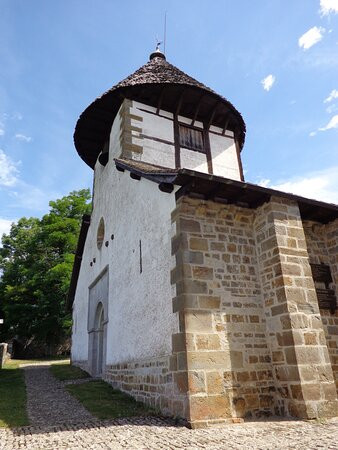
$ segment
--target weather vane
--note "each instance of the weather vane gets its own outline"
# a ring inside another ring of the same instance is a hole
[[[160,41],[156,36],[156,51],[160,51],[160,47],[159,49],[160,45],[164,42],[162,41]]]

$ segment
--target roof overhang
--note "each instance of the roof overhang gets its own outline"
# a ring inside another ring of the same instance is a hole
[[[135,161],[122,160],[116,159],[115,164],[118,170],[127,170],[138,177],[143,177],[151,181],[158,183],[162,191],[169,192],[173,190],[174,185],[182,186],[175,193],[177,199],[184,195],[227,204],[235,204],[239,206],[254,209],[269,201],[273,195],[295,201],[298,203],[302,219],[316,221],[322,223],[327,223],[338,218],[338,205],[327,203],[272,189],[253,184],[230,179],[186,169],[173,170],[169,173],[158,170],[156,166]]]
[[[98,156],[103,149],[105,143],[109,137],[112,125],[118,111],[124,99],[135,100],[154,107],[190,118],[194,121],[201,121],[209,126],[213,125],[221,128],[232,130],[235,134],[241,150],[244,144],[246,128],[242,117],[232,103],[206,86],[192,78],[162,58],[156,57],[98,98],[86,108],[80,116],[75,128],[74,139],[75,146],[80,156],[90,167],[94,168]]]
[[[68,294],[67,303],[67,309],[70,310],[72,306],[74,299],[76,291],[77,283],[81,266],[83,252],[88,231],[90,224],[91,215],[86,214],[82,216],[82,221],[78,241],[74,262]]]

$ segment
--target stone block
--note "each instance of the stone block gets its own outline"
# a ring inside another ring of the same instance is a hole
[[[197,335],[196,338],[196,344],[197,350],[219,350],[220,348],[220,339],[218,335],[216,334],[205,334],[201,335]]]
[[[187,352],[187,358],[189,370],[233,370],[232,360],[228,351],[207,351],[201,352]]]
[[[243,368],[243,353],[240,351],[230,351],[231,364],[233,369],[238,369]]]
[[[224,243],[218,242],[211,242],[210,246],[210,250],[212,251],[216,251],[223,252],[225,251],[225,247]]]
[[[306,406],[303,402],[291,401],[288,405],[289,413],[292,417],[303,418],[301,419],[306,419],[311,418],[308,416],[308,412]]]
[[[333,400],[331,401],[327,401],[323,402],[318,405],[318,417],[321,418],[330,418],[337,417],[338,413],[338,402],[337,400]]]
[[[302,365],[302,364],[306,365],[315,364],[321,364],[325,363],[325,362],[318,347],[308,347],[302,346],[304,347],[296,347],[296,351],[298,364]]]
[[[185,315],[185,327],[187,332],[207,333],[212,331],[212,316],[209,312],[201,310],[188,310]]]
[[[250,373],[248,372],[237,372],[236,377],[237,375],[237,381],[240,383],[244,383],[250,381]]]
[[[260,395],[259,398],[260,407],[265,408],[271,408],[273,405],[274,401],[274,397],[271,395]]]
[[[197,280],[184,279],[184,280],[177,283],[176,285],[177,293],[178,295],[183,294],[204,294],[208,292],[208,290],[206,282],[201,281]]]
[[[191,394],[202,393],[206,392],[206,383],[205,376],[203,372],[193,371],[189,371],[188,374],[188,378],[189,390]]]
[[[207,390],[208,394],[222,394],[224,391],[224,382],[223,377],[220,372],[206,372]]]
[[[294,384],[290,385],[292,397],[293,399],[301,401],[302,399],[303,401],[303,396],[302,385],[300,384]]]
[[[304,334],[304,339],[305,345],[316,345],[318,344],[317,337],[316,333],[312,332],[307,332],[305,333]]]
[[[183,331],[182,333],[177,333],[172,335],[172,351],[176,353],[177,352],[182,352],[186,351],[186,335]]]
[[[219,309],[221,300],[219,296],[204,296],[200,295],[198,298],[199,300],[199,304],[200,308],[211,309]]]
[[[229,399],[224,395],[216,395],[214,396],[198,397],[192,396],[190,399],[190,420],[194,421],[197,420],[208,420],[224,418],[232,418],[231,409]]]
[[[208,251],[208,240],[203,238],[193,238],[195,237],[191,238],[190,237],[189,246],[191,250],[204,251]]]
[[[180,232],[185,232],[200,233],[201,229],[200,223],[197,221],[180,217],[179,217],[176,222],[177,230]]]
[[[178,373],[174,373],[174,382],[176,385],[179,393],[184,393],[188,392],[188,377],[187,372],[176,372]]]
[[[187,369],[187,356],[186,352],[179,352],[181,353],[177,353],[177,369],[180,371],[186,371]]]
[[[212,268],[200,266],[194,266],[192,270],[193,278],[197,279],[198,280],[212,280],[214,277],[214,272]]]
[[[173,312],[181,311],[187,309],[197,309],[199,306],[198,299],[196,295],[191,294],[181,294],[173,298]]]
[[[176,254],[179,249],[184,250],[188,249],[188,241],[187,234],[185,233],[179,233],[179,234],[173,237],[171,241],[171,254],[174,255]]]
[[[297,365],[297,361],[295,349],[294,347],[287,347],[289,348],[285,348],[284,351],[286,359],[287,364],[292,365]]]
[[[240,417],[243,417],[245,413],[246,407],[246,403],[245,398],[241,397],[235,397],[237,398],[233,398],[233,404],[236,415]]]
[[[281,351],[273,351],[272,354],[272,359],[273,363],[280,363],[284,362],[284,353]]]
[[[247,409],[255,409],[259,407],[259,398],[257,394],[249,394],[245,396],[245,398]]]
[[[323,399],[331,401],[337,398],[337,393],[335,384],[332,379],[332,382],[330,383],[322,383],[321,386],[323,393]],[[337,410],[337,417],[338,415],[338,408]]]
[[[320,387],[320,383],[312,384],[304,383],[306,384],[302,384],[303,397],[305,401],[317,401],[321,399]]]

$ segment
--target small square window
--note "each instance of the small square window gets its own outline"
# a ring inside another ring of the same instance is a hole
[[[180,146],[188,148],[188,149],[200,152],[205,153],[204,143],[203,136],[203,131],[192,127],[188,127],[181,124],[179,124],[179,130]]]

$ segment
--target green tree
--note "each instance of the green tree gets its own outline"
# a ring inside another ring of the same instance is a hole
[[[5,318],[5,322],[1,329],[2,339],[8,339],[17,335],[24,343],[33,342],[51,350],[66,339],[70,335],[71,323],[71,317],[66,308],[66,304],[68,291],[82,215],[90,212],[90,192],[88,188],[79,191],[75,191],[60,199],[50,202],[50,212],[40,219],[34,218],[21,218],[17,223],[13,224],[8,235],[3,235],[0,251],[0,268],[2,275],[0,282],[0,307],[3,311]]]

